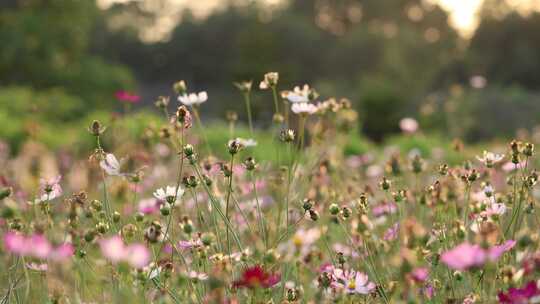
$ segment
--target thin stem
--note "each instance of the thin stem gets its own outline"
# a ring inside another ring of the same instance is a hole
[[[249,92],[245,92],[244,96],[246,107],[248,118],[249,129],[250,131],[251,137],[253,137],[253,125],[252,121],[251,104]]]
[[[230,174],[228,182],[228,187],[226,200],[226,204],[225,215],[228,221],[230,222],[229,213],[229,207],[230,199],[232,191],[233,170],[234,160],[234,154],[231,154],[230,167]],[[231,249],[229,235],[229,227],[227,227],[226,237],[229,256],[231,253]]]

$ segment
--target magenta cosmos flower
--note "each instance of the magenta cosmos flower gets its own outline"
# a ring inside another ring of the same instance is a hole
[[[540,290],[536,282],[532,281],[522,288],[510,288],[507,293],[500,292],[498,295],[499,302],[502,303],[516,304],[537,303],[540,301]]]
[[[483,266],[487,261],[495,262],[503,253],[508,251],[513,248],[515,244],[515,240],[509,240],[500,245],[485,249],[477,245],[466,242],[459,245],[448,251],[444,252],[441,256],[441,261],[449,267],[453,269],[462,271]]]
[[[140,96],[129,92],[127,91],[122,91],[124,90],[120,91],[117,91],[115,94],[116,99],[120,101],[121,102],[130,103],[135,104],[133,103],[138,103],[140,100]]]

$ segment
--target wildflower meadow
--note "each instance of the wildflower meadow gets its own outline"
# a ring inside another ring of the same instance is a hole
[[[259,75],[259,80],[233,83],[244,111],[230,112],[220,125],[210,124],[201,110],[217,102],[210,92],[191,90],[191,84],[181,80],[173,84],[173,93],[155,98],[156,119],[138,121],[139,133],[130,132],[131,107],[140,103],[141,97],[132,92],[120,91],[114,96],[125,111],[105,120],[88,120],[83,134],[92,144],[80,157],[48,150],[33,141],[13,153],[8,153],[9,146],[2,146],[0,183],[1,303],[498,303],[539,303],[540,243],[539,232],[537,160],[533,140],[506,140],[471,146],[458,140],[426,141],[425,131],[416,119],[404,117],[399,124],[401,134],[394,145],[369,145],[361,150],[350,150],[361,120],[347,98],[326,96],[309,85],[282,88],[278,71]],[[265,128],[253,119],[252,97],[256,95],[274,107]]]

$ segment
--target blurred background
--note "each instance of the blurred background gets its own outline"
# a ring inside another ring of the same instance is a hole
[[[158,112],[151,106],[158,95],[172,95],[172,82],[185,79],[191,91],[207,90],[210,97],[202,109],[205,120],[224,119],[226,110],[236,110],[244,118],[244,106],[241,96],[232,84],[236,80],[253,80],[257,85],[266,71],[280,72],[279,90],[285,90],[306,83],[312,84],[323,97],[348,97],[360,114],[360,134],[374,141],[381,141],[399,131],[399,119],[412,116],[420,122],[422,130],[450,139],[459,138],[469,142],[486,141],[515,136],[516,132],[531,132],[540,120],[540,0],[233,0],[1,0],[0,8],[0,138],[10,143],[14,150],[29,138],[36,138],[55,149],[78,142],[92,119],[123,112],[123,106],[114,97],[115,91],[128,90],[141,96],[132,125],[134,129],[140,128],[137,119],[151,120]],[[269,94],[256,89],[253,95],[256,122],[261,127],[267,126],[272,114],[273,103]]]

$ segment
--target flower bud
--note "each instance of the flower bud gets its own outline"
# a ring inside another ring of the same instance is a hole
[[[162,216],[168,216],[170,214],[171,210],[170,204],[162,204],[160,207],[160,212]]]
[[[0,189],[0,200],[2,200],[8,197],[12,194],[12,188],[10,187],[7,187]]]
[[[234,85],[243,93],[248,93],[251,91],[252,85],[252,81],[243,81],[239,82],[235,82]]]
[[[227,121],[231,122],[232,123],[237,121],[238,119],[238,114],[236,112],[232,111],[227,111],[226,113],[226,117]]]
[[[272,118],[272,119],[274,123],[279,124],[283,123],[284,119],[283,115],[279,113],[275,113]]]
[[[96,235],[96,231],[93,229],[89,230],[84,234],[84,240],[89,243],[93,241],[94,240]]]
[[[339,213],[340,209],[338,205],[334,203],[332,203],[329,207],[330,214],[335,215],[337,215]]]
[[[174,90],[176,94],[181,95],[185,94],[187,91],[187,86],[184,80],[180,80],[180,81],[174,83],[173,86],[173,90]]]
[[[280,132],[280,139],[282,142],[286,142],[289,143],[294,141],[295,139],[295,131],[291,129],[285,129]]]
[[[385,190],[385,191],[389,189],[391,185],[391,181],[389,180],[385,177],[384,176],[382,180],[379,184],[379,185],[381,188],[381,189]]]
[[[349,218],[352,214],[352,209],[346,206],[344,207],[343,207],[341,211],[342,213],[343,218]]]
[[[268,249],[270,250],[267,250],[263,257],[264,262],[269,264],[273,264],[279,259],[279,255],[277,251],[273,249]]]
[[[232,139],[234,140],[230,140],[228,144],[228,151],[231,155],[235,155],[236,154],[243,148],[243,144],[237,139]]]
[[[181,228],[182,228],[183,232],[189,235],[189,234],[193,233],[194,229],[194,227],[192,221],[186,217],[186,218],[183,219],[183,223],[180,224]]]
[[[155,102],[155,106],[158,108],[163,109],[167,107],[169,105],[170,99],[168,96],[159,96]]]
[[[190,144],[185,144],[183,148],[183,152],[186,157],[188,157],[194,154],[194,147]]]
[[[103,207],[102,203],[98,200],[93,200],[91,203],[91,207],[96,211],[101,211]]]
[[[182,105],[178,107],[176,113],[176,118],[177,122],[181,124],[183,126],[187,125],[185,124],[191,125],[191,115],[188,109],[185,105]]]
[[[244,162],[244,167],[247,169],[245,170],[251,171],[255,169],[257,165],[256,161],[255,160],[253,157],[247,157]]]
[[[440,165],[438,170],[440,175],[445,176],[448,174],[448,170],[449,168],[447,164],[443,164],[441,165]]]
[[[120,221],[121,217],[120,213],[118,211],[114,211],[112,216],[113,222],[118,223]]]
[[[412,160],[411,167],[412,165],[412,171],[416,174],[422,172],[423,166],[423,162],[421,158],[417,153]]]
[[[108,224],[107,224],[103,222],[100,222],[96,224],[96,230],[101,234],[105,234],[108,230],[109,228]]]
[[[307,198],[303,200],[303,209],[307,212],[311,210],[313,206],[313,201]]]
[[[316,221],[319,219],[319,214],[314,210],[309,210],[309,215],[311,220]]]
[[[201,237],[201,243],[202,241],[203,245],[208,246],[212,245],[212,244],[214,241],[214,235],[211,233],[203,233]]]
[[[142,222],[144,219],[144,213],[140,212],[139,212],[135,214],[135,220],[138,222]]]
[[[534,144],[530,143],[526,143],[525,146],[525,148],[523,150],[523,154],[528,157],[529,157],[533,156],[534,152]]]
[[[94,120],[89,128],[89,132],[94,136],[99,136],[105,131],[106,127],[103,127],[99,121],[98,120]]]
[[[183,179],[183,183],[186,188],[194,188],[198,186],[199,182],[197,178],[195,176],[191,175],[189,176],[184,176]]]

